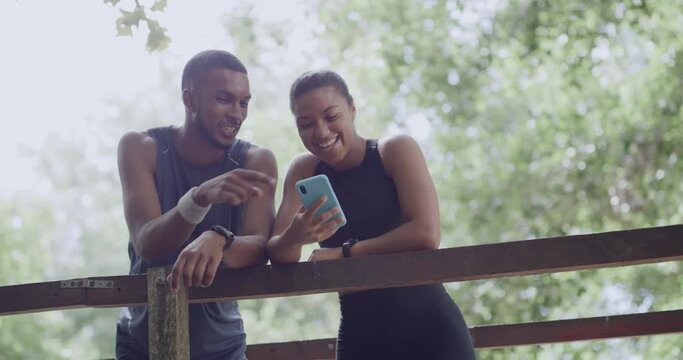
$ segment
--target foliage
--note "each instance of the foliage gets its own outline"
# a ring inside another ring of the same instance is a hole
[[[683,14],[681,1],[563,2],[540,0],[480,1],[427,0],[421,1],[348,1],[308,2],[309,8],[290,18],[264,19],[254,4],[236,5],[222,18],[232,47],[249,68],[254,101],[241,135],[274,151],[278,158],[281,184],[290,159],[303,148],[295,135],[286,90],[297,75],[312,68],[330,67],[345,75],[358,106],[358,131],[369,138],[399,130],[419,133],[440,197],[444,247],[681,223],[683,219],[681,149],[683,138],[683,41],[678,35]],[[142,89],[134,100],[111,99],[112,116],[93,121],[86,138],[52,139],[33,155],[55,195],[49,200],[24,195],[0,203],[0,239],[6,251],[0,254],[0,281],[3,285],[72,277],[119,274],[127,272],[126,239],[115,160],[117,139],[125,132],[182,121],[182,107],[176,90],[180,69],[162,69],[162,81],[156,88]],[[470,326],[607,315],[683,308],[678,291],[683,285],[679,262],[631,267],[447,284]],[[115,310],[80,310],[0,318],[0,358],[104,357],[113,355]],[[240,302],[250,343],[335,337],[339,309],[334,294]],[[480,359],[546,359],[679,358],[681,334],[633,339],[570,343],[478,351]],[[149,28],[148,50],[161,50],[170,44],[165,29],[147,15],[164,11],[166,0],[126,8],[117,0],[104,0],[122,12],[117,22],[118,35],[133,35],[142,22]],[[39,343],[29,335],[38,334],[47,341]]]
[[[562,2],[540,1],[479,2],[434,1],[410,2],[382,1],[328,2],[322,9],[323,22],[331,30],[330,37],[347,46],[360,63],[376,64],[387,89],[430,120],[434,142],[429,161],[440,195],[445,245],[449,246],[594,232],[680,223],[683,218],[680,155],[683,127],[683,44],[677,34],[682,16],[680,2]],[[588,316],[665,309],[681,303],[670,289],[680,288],[681,279],[669,276],[679,268],[677,264],[651,266],[457,284],[452,292],[472,325]],[[647,358],[672,350],[674,345],[642,346],[649,338],[611,347],[587,343],[479,352],[482,359],[506,356],[553,358],[554,354],[582,354],[580,358],[615,358],[619,353],[642,354]]]
[[[133,36],[133,28],[139,28],[142,21],[146,25],[148,30],[147,41],[147,49],[150,51],[160,51],[166,49],[172,39],[167,34],[167,29],[160,25],[158,21],[149,17],[150,12],[163,12],[167,5],[167,0],[154,0],[153,4],[149,7],[149,11],[147,11],[144,5],[141,5],[139,0],[134,1],[135,6],[130,10],[124,10],[123,6],[119,4],[120,0],[104,0],[105,4],[110,4],[114,7],[119,9],[121,15],[115,20],[117,36]]]

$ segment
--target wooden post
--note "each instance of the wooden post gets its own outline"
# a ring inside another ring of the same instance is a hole
[[[170,292],[170,284],[165,280],[171,269],[170,267],[148,268],[147,276],[149,344],[149,350],[150,360],[164,360],[169,359],[186,360],[190,358],[189,343],[189,326],[187,289],[183,286],[182,281],[175,295]]]

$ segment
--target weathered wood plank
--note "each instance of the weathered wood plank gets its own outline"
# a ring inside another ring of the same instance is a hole
[[[641,336],[683,332],[683,310],[676,310],[649,313],[539,322],[472,327],[470,331],[476,349],[494,348],[588,340]],[[335,349],[336,339],[331,338],[279,343],[249,345],[247,351],[248,359],[253,360],[294,360],[333,359],[335,355]]]
[[[336,338],[329,338],[325,339],[321,339],[280,343],[248,345],[247,350],[247,358],[250,360],[325,360],[329,359],[331,360],[335,358]]]
[[[109,307],[130,306],[145,305],[147,302],[147,278],[145,274],[140,275],[127,275],[93,279],[108,279],[113,280],[114,286],[110,289],[88,289],[86,296],[86,302],[85,306],[92,307]]]
[[[206,288],[189,288],[190,302],[214,300],[276,297],[348,290],[357,290],[386,287],[472,280],[611,267],[677,260],[683,260],[683,225],[663,227],[500,243],[395,254],[387,254],[313,263],[309,262],[277,265],[221,272],[217,275],[213,286]]]
[[[147,279],[149,326],[149,354],[150,360],[165,360],[169,359],[186,360],[190,359],[189,334],[189,324],[187,294],[187,290],[181,283],[176,294],[171,293],[169,283],[165,280],[170,271],[170,267],[148,269]]]
[[[476,348],[494,348],[514,346],[602,339],[641,336],[683,332],[683,310],[667,311],[587,318],[501,325],[475,327],[470,329]]]
[[[79,288],[61,288],[61,281],[25,284],[0,287],[0,316],[27,313],[55,310],[61,310],[88,307],[114,307],[131,305],[143,305],[147,303],[146,275],[140,275],[124,276],[98,277],[86,278],[90,280],[113,280],[113,287],[105,289]]]
[[[58,310],[82,307],[86,302],[86,290],[81,288],[77,289],[61,289],[60,285],[61,281],[50,281],[52,282],[35,283],[7,286],[0,287],[0,315],[6,315],[39,312],[53,310]]]
[[[461,281],[631,265],[678,260],[683,260],[683,225],[660,227],[491,244],[395,254],[388,254],[313,263],[304,263],[263,266],[246,269],[220,271],[210,288],[189,288],[190,303],[219,300],[275,297],[431,283]],[[51,282],[0,287],[0,315],[64,309],[87,306],[96,307],[112,307],[145,304],[147,297],[144,275],[110,277],[115,281],[113,289],[59,289],[59,282]]]

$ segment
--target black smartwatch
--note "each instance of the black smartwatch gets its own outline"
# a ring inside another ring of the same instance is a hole
[[[358,242],[358,239],[352,238],[342,244],[342,253],[344,258],[346,258],[351,257],[350,248]]]
[[[234,235],[231,231],[220,225],[215,225],[210,228],[210,230],[215,232],[225,237],[226,241],[223,247],[223,251],[226,251],[231,245],[234,240]]]

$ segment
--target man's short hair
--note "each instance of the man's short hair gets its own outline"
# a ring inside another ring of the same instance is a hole
[[[228,51],[222,50],[205,50],[192,57],[186,64],[182,74],[181,87],[181,91],[195,86],[197,81],[208,72],[213,69],[226,69],[247,74],[247,70],[243,63],[238,58]]]

